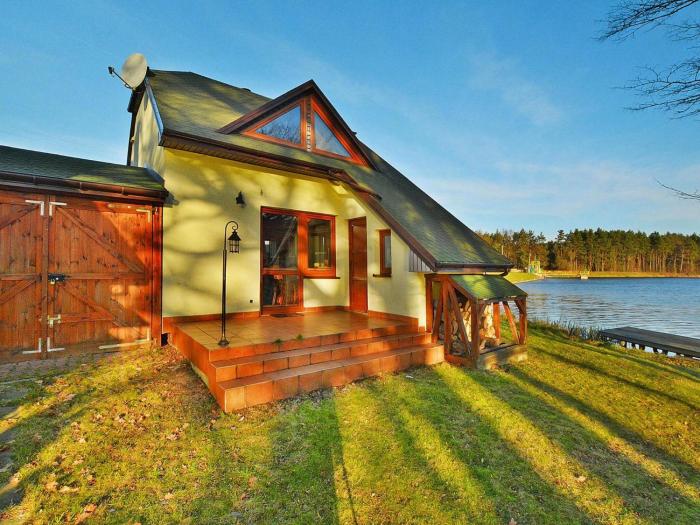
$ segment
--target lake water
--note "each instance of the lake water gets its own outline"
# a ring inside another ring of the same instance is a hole
[[[517,284],[528,293],[528,317],[553,321],[572,322],[581,326],[600,328],[610,328],[629,326],[700,338],[700,279],[682,278],[603,278],[586,280],[574,279],[550,279],[526,282]]]

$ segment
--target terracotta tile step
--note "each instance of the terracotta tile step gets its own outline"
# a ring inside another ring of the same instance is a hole
[[[278,345],[272,341],[265,343],[259,343],[243,346],[224,348],[212,348],[209,352],[209,361],[213,362],[245,356],[314,347],[323,345],[340,343],[386,336],[406,334],[414,334],[424,332],[424,328],[412,326],[408,324],[397,324],[383,327],[355,329],[333,334],[285,340]]]
[[[338,360],[420,344],[427,342],[430,334],[411,333],[405,334],[385,336],[340,343],[331,344],[278,352],[274,352],[217,361],[211,363],[215,371],[215,378],[217,382],[240,378],[267,373],[289,368],[295,368],[334,360]]]
[[[292,397],[300,393],[338,386],[363,378],[393,372],[414,366],[435,364],[443,361],[444,355],[443,346],[428,343],[342,359],[293,368],[237,379],[218,382],[216,387],[223,391],[225,413],[256,405]]]

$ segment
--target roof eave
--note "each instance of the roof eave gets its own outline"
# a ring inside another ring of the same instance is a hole
[[[110,196],[126,200],[130,199],[135,200],[162,203],[166,200],[169,194],[166,190],[158,190],[121,185],[90,182],[13,172],[0,171],[0,185],[7,187],[43,190],[55,189],[67,193],[88,194],[98,196]]]

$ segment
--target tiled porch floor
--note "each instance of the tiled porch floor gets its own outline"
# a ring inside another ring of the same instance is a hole
[[[400,321],[369,317],[365,314],[343,311],[330,311],[332,312],[308,313],[286,317],[261,316],[256,318],[227,320],[226,333],[230,348],[235,348],[274,342],[278,339],[284,341],[295,339],[300,335],[305,339],[320,336],[406,324]],[[176,322],[179,329],[209,350],[220,348],[218,344],[220,337],[220,321],[201,321],[197,322]]]

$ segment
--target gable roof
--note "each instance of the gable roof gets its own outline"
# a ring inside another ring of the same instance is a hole
[[[435,271],[460,271],[466,268],[494,271],[506,270],[513,266],[509,260],[491,247],[475,233],[358,139],[348,130],[370,162],[370,167],[339,159],[328,157],[285,145],[261,140],[237,133],[228,134],[221,132],[240,119],[270,105],[271,99],[194,73],[151,70],[145,84],[154,96],[161,125],[161,145],[227,158],[287,169],[314,172],[319,176],[345,182],[402,237],[407,244]],[[296,90],[314,88],[327,101],[316,84],[305,83]],[[130,108],[138,107],[132,101]]]
[[[163,200],[167,194],[162,181],[156,173],[148,169],[109,163],[0,145],[0,180],[35,185],[54,185],[70,187],[81,190],[97,190],[124,195],[140,195],[146,197],[152,197],[157,200]]]
[[[346,138],[371,166],[375,167],[363,144],[357,139],[355,134],[350,128],[342,117],[313,80],[310,80],[274,99],[269,100],[254,110],[245,114],[218,130],[219,133],[230,134],[242,131],[255,125],[281,109],[292,105],[303,98],[311,96],[315,97],[329,114]]]

